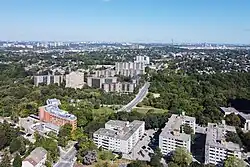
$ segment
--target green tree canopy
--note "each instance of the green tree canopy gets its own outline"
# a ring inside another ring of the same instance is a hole
[[[241,121],[239,117],[233,113],[230,113],[232,114],[226,115],[225,120],[228,125],[234,126],[238,126],[238,128],[241,124]]]
[[[189,165],[192,161],[192,157],[190,153],[184,148],[179,148],[181,147],[177,148],[176,149],[173,154],[172,159],[173,162],[177,164],[181,167],[185,167]]]
[[[246,167],[246,166],[243,160],[240,159],[234,156],[231,156],[227,158],[224,163],[224,167]]]
[[[16,155],[13,162],[13,167],[22,167],[22,160],[19,154],[16,154]]]

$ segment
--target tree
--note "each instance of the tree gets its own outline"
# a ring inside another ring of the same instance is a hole
[[[151,165],[149,166],[155,167],[159,167],[163,166],[161,163],[161,159],[163,156],[159,147],[157,147],[154,152],[154,153],[151,158],[149,164]]]
[[[5,153],[2,160],[0,164],[0,167],[11,167],[10,157],[9,157],[8,153]]]
[[[153,155],[150,160],[149,164],[151,165],[149,166],[156,167],[162,167],[163,166],[160,161],[161,160],[157,155]]]
[[[127,165],[127,167],[148,167],[147,163],[144,161],[137,160],[135,161],[134,161]]]
[[[193,162],[188,166],[191,167],[203,167],[203,165],[197,162]]]
[[[228,125],[235,126],[239,127],[241,125],[241,121],[239,117],[233,113],[232,113],[228,115],[226,115],[225,120]]]
[[[52,165],[50,161],[46,160],[45,162],[45,166],[48,167],[52,167]]]
[[[59,131],[58,138],[58,145],[64,147],[66,146],[68,142],[71,138],[72,126],[70,124],[66,124],[62,126]]]
[[[17,151],[18,151],[21,146],[21,140],[20,142],[19,138],[15,138],[17,139],[13,139],[10,144],[10,148],[9,149],[11,153],[13,153]]]
[[[22,167],[22,160],[20,155],[18,154],[16,154],[16,155],[13,162],[13,167]]]
[[[2,150],[7,144],[7,138],[5,132],[6,131],[0,131],[0,142],[1,140],[0,145],[0,150]]]
[[[237,133],[233,132],[230,132],[230,131],[226,133],[226,141],[229,141],[240,145],[241,147],[242,145],[242,143],[240,138]]]
[[[192,134],[193,132],[192,126],[191,128],[188,124],[185,124],[182,126],[184,133],[188,134]]]
[[[224,167],[237,167],[235,166],[240,167],[246,167],[246,166],[243,160],[240,159],[234,156],[231,156],[227,158],[224,163]]]
[[[172,161],[177,164],[181,167],[185,167],[189,165],[192,161],[192,157],[190,153],[184,148],[178,147],[180,148],[176,148],[172,157]]]
[[[168,165],[168,167],[179,167],[179,165],[173,162],[169,162]]]

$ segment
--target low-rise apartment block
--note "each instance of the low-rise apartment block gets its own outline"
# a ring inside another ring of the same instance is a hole
[[[205,153],[205,164],[223,165],[224,160],[229,156],[235,156],[239,158],[241,158],[241,150],[239,144],[238,144],[231,142],[227,142],[225,137],[227,132],[233,132],[237,133],[235,127],[225,125],[225,123],[219,124],[209,123],[207,129],[206,134]]]
[[[193,117],[185,116],[183,112],[182,115],[177,115],[173,114],[169,119],[162,131],[159,137],[159,147],[161,150],[163,155],[169,155],[178,147],[182,147],[186,148],[190,153],[191,149],[191,135],[189,134],[185,134],[181,126],[186,124],[188,125],[193,129],[193,133],[195,133],[195,125],[196,119]]]
[[[142,121],[138,121],[136,120],[130,123],[126,121],[113,120],[109,120],[105,125],[105,128],[101,128],[95,132],[94,132],[93,136],[95,144],[99,147],[101,147],[105,149],[117,152],[128,154],[142,137],[144,135],[145,129],[145,123]]]
[[[41,167],[45,166],[45,162],[47,158],[47,151],[45,149],[41,147],[38,147],[36,148],[31,152],[29,156],[25,158],[22,162],[22,167]]]

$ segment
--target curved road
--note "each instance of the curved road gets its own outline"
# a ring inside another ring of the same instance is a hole
[[[140,88],[139,92],[133,100],[126,105],[122,107],[122,108],[118,110],[118,112],[122,111],[126,111],[129,112],[139,103],[145,98],[148,92],[148,87],[149,89],[150,83],[148,82],[146,82],[142,88]]]

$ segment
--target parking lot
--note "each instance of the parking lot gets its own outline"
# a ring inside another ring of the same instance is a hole
[[[156,132],[153,130],[148,130],[144,132],[146,133],[145,134],[143,138],[139,140],[139,141],[133,149],[132,149],[130,154],[125,154],[124,153],[123,158],[131,160],[136,160],[136,159],[140,160],[149,161],[150,159],[150,154],[154,153],[153,152],[153,150],[148,146],[151,141],[151,138],[153,138],[153,134]]]

